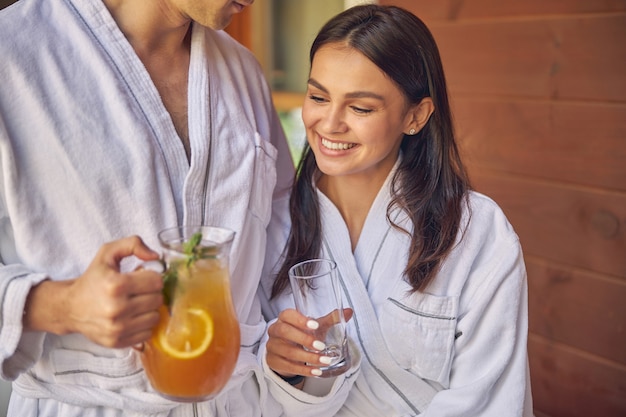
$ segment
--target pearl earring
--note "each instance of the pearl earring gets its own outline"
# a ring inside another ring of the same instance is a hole
[[[409,135],[414,135],[416,132],[417,131],[413,128],[411,128],[409,132]]]

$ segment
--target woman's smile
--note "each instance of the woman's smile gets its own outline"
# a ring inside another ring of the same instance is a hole
[[[323,137],[321,137],[321,143],[324,148],[331,150],[347,150],[352,148],[356,146],[356,144],[355,143],[351,143],[341,142],[332,141]]]

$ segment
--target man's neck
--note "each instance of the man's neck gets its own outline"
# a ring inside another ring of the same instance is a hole
[[[142,60],[149,59],[155,55],[165,58],[176,58],[181,52],[189,50],[189,39],[188,32],[190,28],[191,21],[172,7],[169,2],[162,0],[102,0],[110,12],[116,23]]]
[[[172,9],[166,0],[103,0],[122,32],[128,40],[146,69],[159,93],[160,97],[185,148],[188,158],[191,153],[188,134],[188,119],[187,96],[188,75],[190,59],[191,31],[191,21]]]

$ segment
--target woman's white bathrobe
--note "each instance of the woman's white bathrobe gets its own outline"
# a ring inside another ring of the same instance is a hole
[[[160,398],[149,386],[133,349],[108,349],[97,346],[80,335],[59,336],[22,331],[23,304],[31,287],[47,277],[58,281],[81,275],[103,243],[134,234],[141,236],[149,246],[158,250],[157,231],[174,225],[202,223],[222,226],[237,231],[231,254],[232,292],[242,332],[242,349],[235,373],[222,395],[214,401],[180,406],[169,415],[260,416],[259,396],[266,397],[266,390],[256,358],[256,348],[265,328],[256,294],[266,245],[266,228],[273,208],[284,207],[293,167],[271,96],[255,58],[225,33],[193,26],[188,98],[191,163],[187,161],[183,145],[152,81],[134,51],[99,0],[21,0],[0,13],[0,281],[0,377],[14,381],[9,416],[166,416],[177,404]],[[122,270],[134,269],[137,259],[126,259]]]
[[[501,417],[532,416],[530,383],[527,364],[527,287],[525,267],[518,238],[500,209],[491,199],[474,192],[470,193],[471,216],[466,209],[463,218],[464,231],[434,280],[424,293],[413,293],[403,277],[410,237],[392,228],[385,217],[389,199],[389,177],[371,207],[354,253],[352,253],[348,230],[338,210],[325,195],[318,191],[322,216],[323,240],[323,256],[336,260],[341,282],[347,293],[346,304],[355,310],[349,325],[349,334],[361,352],[360,370],[353,369],[345,375],[326,382],[325,392],[318,387],[306,388],[315,378],[307,378],[304,391],[315,390],[318,395],[311,395],[291,387],[271,372],[266,363],[264,343],[258,353],[270,383],[270,392],[281,403],[287,416],[333,416],[384,417],[421,415],[431,417]],[[293,306],[291,292],[269,302],[273,276],[269,270],[280,254],[267,252],[269,259],[260,290],[264,313],[268,319],[274,318],[284,309]],[[284,245],[289,225],[276,220],[270,231],[269,248],[280,248]],[[412,230],[406,217],[397,211],[391,216],[401,225]]]

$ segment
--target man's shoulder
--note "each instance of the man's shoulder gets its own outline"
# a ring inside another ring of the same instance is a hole
[[[52,26],[56,23],[49,16],[54,15],[53,11],[65,8],[64,2],[50,2],[35,0],[19,0],[1,10],[0,11],[0,32],[13,31],[19,27],[20,32],[13,32],[14,36],[35,26],[42,30]]]
[[[248,65],[259,66],[257,59],[250,50],[240,43],[224,30],[215,31],[207,28],[203,28],[207,42],[210,53],[217,53],[226,56],[230,59],[236,59]]]
[[[205,46],[204,51],[212,79],[229,80],[218,84],[223,88],[231,88],[234,86],[247,96],[265,97],[268,93],[263,71],[260,64],[251,51],[246,48],[224,31],[215,31],[207,28],[203,28],[205,35]]]
[[[0,11],[0,45],[4,54],[13,51],[20,55],[26,54],[30,51],[51,50],[63,35],[73,14],[64,1],[20,0]]]

